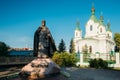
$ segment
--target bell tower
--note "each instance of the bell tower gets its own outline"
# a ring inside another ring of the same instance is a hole
[[[74,35],[75,39],[75,40],[82,39],[82,31],[79,26],[80,24],[77,20],[76,25],[76,27]]]

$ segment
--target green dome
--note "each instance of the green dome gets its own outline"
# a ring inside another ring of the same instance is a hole
[[[99,19],[99,24],[105,27],[107,26],[103,23],[104,19],[104,17],[103,17],[101,12],[100,21]]]
[[[81,30],[79,26],[80,24],[78,20],[76,23],[76,27],[77,26],[75,30],[81,31],[79,30]]]
[[[75,30],[81,31],[81,29],[77,26]]]
[[[99,25],[103,25],[105,28],[106,26],[100,19],[99,24]]]
[[[93,20],[95,22],[99,22],[95,15],[91,15],[90,20]]]
[[[98,20],[95,15],[95,10],[94,5],[91,10],[92,14],[90,18],[90,20],[93,20],[94,22],[98,22]]]
[[[110,22],[108,22],[107,27],[107,31],[108,31],[112,32],[110,28]]]
[[[108,31],[112,32],[111,29],[107,28],[107,32]]]

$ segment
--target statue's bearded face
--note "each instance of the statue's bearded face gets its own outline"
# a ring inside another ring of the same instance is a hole
[[[42,24],[42,26],[45,26],[45,22],[46,23],[43,19]]]

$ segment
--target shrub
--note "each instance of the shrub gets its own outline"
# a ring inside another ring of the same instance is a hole
[[[108,68],[108,62],[101,59],[98,60],[99,66],[99,67],[104,69]]]
[[[115,60],[108,60],[108,62],[107,60],[108,64],[115,64]]]
[[[92,59],[88,62],[90,63],[90,67],[97,68],[101,68],[105,69],[108,68],[108,62],[101,59]]]
[[[75,66],[76,62],[77,62],[77,58],[76,58],[75,54],[70,54],[66,52],[58,53],[60,52],[55,52],[52,58],[54,62],[60,66],[65,66],[63,67],[68,66],[68,67],[71,66]]]
[[[9,51],[8,53],[9,46],[6,45],[6,43],[0,41],[0,56],[9,56]]]
[[[88,62],[90,63],[90,67],[96,68],[100,67],[99,66],[97,59],[92,59]]]

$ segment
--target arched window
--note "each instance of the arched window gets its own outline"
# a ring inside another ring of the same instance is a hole
[[[90,31],[92,31],[93,30],[93,26],[91,24],[90,26]]]
[[[102,33],[102,28],[100,28],[100,33]]]
[[[82,52],[84,52],[84,46],[82,46]]]
[[[110,36],[108,32],[107,37],[110,38],[112,37]]]
[[[89,46],[89,52],[92,53],[92,46]]]
[[[109,34],[107,34],[107,37],[109,37]]]
[[[77,38],[78,34],[76,31],[76,36]]]

